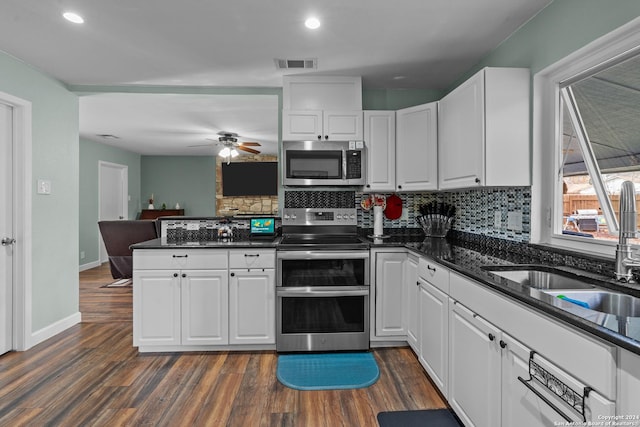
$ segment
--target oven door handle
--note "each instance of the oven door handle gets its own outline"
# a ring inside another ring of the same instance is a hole
[[[277,250],[277,258],[285,260],[302,260],[333,259],[369,259],[369,251],[351,252],[329,251],[304,251],[294,250],[290,251],[282,250]]]
[[[277,297],[334,297],[357,296],[365,296],[369,295],[369,288],[354,290],[310,290],[305,288],[301,289],[290,288],[286,289],[277,289]]]

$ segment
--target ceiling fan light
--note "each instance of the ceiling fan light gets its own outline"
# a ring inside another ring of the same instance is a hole
[[[76,24],[80,24],[84,23],[84,21],[83,17],[76,13],[68,11],[63,13],[63,17],[67,20],[71,22]]]
[[[238,156],[239,154],[239,153],[235,148],[230,151],[230,154],[233,159],[234,158]]]
[[[223,147],[218,154],[221,157],[229,157],[231,154],[231,150],[227,147]]]

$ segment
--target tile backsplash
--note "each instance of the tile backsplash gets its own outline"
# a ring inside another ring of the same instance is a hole
[[[403,202],[403,215],[397,221],[384,218],[383,228],[418,228],[416,218],[419,214],[419,205],[434,201],[446,203],[456,206],[456,216],[452,229],[459,231],[521,242],[530,242],[531,195],[530,187],[499,187],[472,189],[448,192],[398,193]],[[358,224],[363,228],[373,228],[373,210],[365,211],[359,205],[363,198],[368,197],[368,193],[349,191],[285,191],[285,207],[348,207],[354,202],[358,212]],[[509,212],[519,212],[522,216],[522,231],[507,230],[508,217]],[[495,212],[500,214],[500,227],[495,227]],[[386,197],[392,193],[383,193]]]

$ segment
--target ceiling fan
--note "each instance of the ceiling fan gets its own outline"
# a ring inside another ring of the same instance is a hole
[[[206,138],[207,140],[212,141],[216,145],[221,145],[222,149],[218,153],[218,155],[229,159],[238,156],[239,154],[238,150],[253,154],[260,154],[259,150],[249,147],[256,146],[261,146],[261,144],[257,142],[238,142],[238,134],[231,132],[221,131],[216,134],[219,135],[217,141],[212,138]],[[203,146],[201,145],[194,145],[192,147]]]

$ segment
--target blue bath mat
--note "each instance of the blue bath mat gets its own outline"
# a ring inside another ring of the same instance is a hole
[[[380,427],[461,427],[462,425],[451,411],[447,409],[433,409],[431,410],[419,410],[405,411],[383,412],[378,413],[377,420]]]
[[[367,352],[359,353],[331,353],[278,355],[277,377],[280,382],[288,387],[299,390],[315,390],[352,389],[368,387],[378,380],[380,373],[378,366],[372,353]]]

